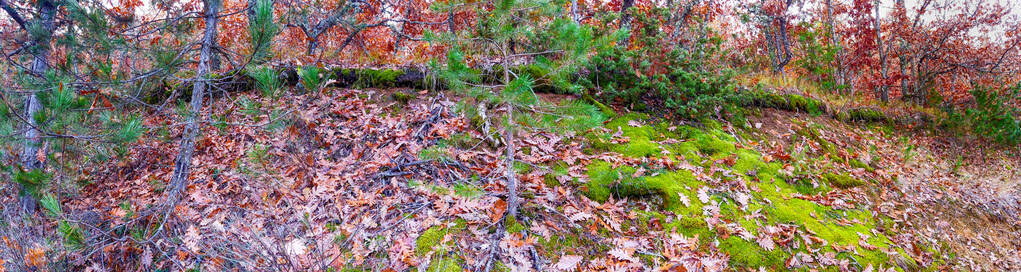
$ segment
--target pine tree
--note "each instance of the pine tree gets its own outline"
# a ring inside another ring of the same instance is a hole
[[[123,144],[135,140],[143,132],[139,118],[127,115],[109,103],[109,99],[101,92],[110,82],[111,75],[109,53],[119,42],[109,37],[109,20],[96,3],[86,2],[45,0],[35,2],[35,17],[27,20],[6,1],[0,1],[0,7],[32,38],[30,44],[23,48],[23,58],[17,59],[31,65],[13,64],[18,68],[12,78],[21,92],[5,92],[3,96],[4,105],[0,109],[0,145],[21,144],[19,164],[4,167],[13,180],[19,183],[22,211],[34,211],[37,201],[42,194],[52,190],[54,172],[80,170],[81,164],[94,160],[104,160],[124,153]],[[56,161],[53,153],[64,154]],[[14,103],[20,99],[24,103]],[[91,4],[98,6],[82,6]]]
[[[211,64],[211,59],[216,42],[217,29],[219,10],[221,3],[217,0],[203,0],[205,28],[201,42],[200,56],[197,71],[194,80],[191,98],[188,108],[187,119],[178,154],[175,160],[175,165],[173,174],[165,195],[168,212],[172,211],[189,180],[191,161],[194,150],[195,141],[201,131],[201,110],[203,106],[203,100],[208,87]]]
[[[519,132],[533,129],[546,130],[585,129],[600,125],[605,118],[596,107],[582,102],[569,102],[562,105],[554,105],[541,102],[535,92],[536,86],[543,86],[573,94],[581,94],[582,87],[574,83],[578,68],[586,65],[589,54],[598,48],[609,48],[613,37],[595,37],[590,27],[577,24],[562,9],[565,3],[546,0],[503,0],[486,2],[465,2],[453,1],[435,5],[437,9],[449,11],[458,7],[473,7],[478,19],[475,28],[459,32],[448,32],[440,35],[426,34],[427,41],[447,45],[450,49],[443,59],[433,60],[430,64],[437,77],[451,89],[470,97],[458,106],[464,114],[479,123],[488,139],[493,132],[490,120],[497,120],[503,128],[499,133],[505,159],[507,198],[507,217],[516,218],[520,206],[519,187],[515,168],[516,138]],[[488,78],[479,69],[470,67],[466,59],[495,60]],[[489,109],[500,109],[503,115],[497,115]]]
[[[272,40],[280,31],[279,27],[273,20],[273,0],[254,0],[250,2],[249,25],[250,42],[252,50],[250,63],[256,65],[262,64],[270,59],[272,50]]]

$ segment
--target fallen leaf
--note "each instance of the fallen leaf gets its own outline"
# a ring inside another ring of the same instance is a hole
[[[678,192],[678,197],[681,203],[686,207],[690,206],[690,201],[687,196],[683,193],[682,192]]]
[[[490,216],[491,222],[495,223],[499,221],[503,216],[506,211],[507,207],[506,201],[502,199],[498,199],[494,204],[492,209],[490,209]]]
[[[583,259],[583,257],[575,255],[563,255],[555,265],[555,269],[562,271],[570,271],[577,270],[579,264]]]
[[[199,246],[199,242],[202,238],[200,236],[198,229],[195,225],[190,225],[187,230],[184,236],[183,241],[185,245],[188,249],[192,251],[197,252],[201,251],[201,247]]]
[[[305,241],[302,239],[295,239],[286,244],[285,251],[290,255],[295,256],[300,256],[305,254],[307,250],[307,246],[305,245]]]
[[[757,242],[759,246],[768,251],[772,251],[775,247],[775,244],[771,236],[765,233],[761,232],[760,232],[758,237],[756,238],[756,242]]]
[[[697,196],[699,200],[703,203],[708,203],[710,202],[710,198],[708,195],[708,188],[704,186],[697,191]]]
[[[610,255],[622,260],[626,260],[635,263],[639,262],[638,258],[633,256],[634,249],[630,248],[616,248],[608,252]]]

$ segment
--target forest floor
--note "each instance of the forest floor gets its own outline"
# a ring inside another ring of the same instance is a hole
[[[206,110],[208,123],[196,147],[191,183],[166,225],[134,224],[140,210],[159,204],[166,181],[171,177],[180,132],[172,123],[178,113],[170,108],[146,120],[146,126],[155,128],[136,144],[121,163],[97,166],[89,175],[98,178],[82,185],[64,204],[84,227],[90,246],[74,256],[54,256],[94,270],[118,270],[139,266],[205,270],[362,271],[524,271],[635,271],[808,270],[845,271],[1021,270],[1021,159],[974,139],[941,135],[926,130],[841,122],[829,117],[770,109],[752,109],[746,129],[723,123],[677,123],[619,109],[598,128],[579,133],[557,134],[527,129],[514,136],[518,148],[515,169],[521,182],[523,203],[518,219],[506,218],[505,165],[498,139],[489,140],[472,120],[461,117],[453,108],[458,98],[448,93],[409,91],[410,101],[390,90],[332,89],[278,100],[245,93],[216,98]],[[544,96],[552,102],[575,100],[569,96]]]

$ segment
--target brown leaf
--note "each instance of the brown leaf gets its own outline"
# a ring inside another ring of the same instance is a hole
[[[41,163],[45,163],[46,159],[46,157],[45,144],[43,147],[38,149],[35,155],[36,155],[36,159]]]
[[[506,201],[502,199],[498,199],[494,204],[492,209],[490,209],[490,216],[491,222],[495,223],[499,221],[503,216],[506,211],[507,207]]]

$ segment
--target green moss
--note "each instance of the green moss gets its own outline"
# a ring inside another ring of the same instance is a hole
[[[416,243],[416,254],[420,256],[424,256],[431,252],[435,247],[441,243],[448,232],[443,226],[437,225],[431,227],[425,231],[417,238]]]
[[[582,246],[582,240],[575,234],[571,232],[561,232],[546,238],[539,236],[535,236],[538,242],[546,252],[565,253],[564,251],[578,248]]]
[[[613,169],[609,163],[599,161],[588,165],[589,182],[585,188],[585,195],[591,199],[601,202],[605,201],[612,195],[619,198],[631,198],[656,197],[667,210],[685,209],[691,209],[695,211],[700,211],[700,204],[696,204],[691,207],[683,207],[678,194],[683,194],[689,199],[696,199],[695,193],[691,190],[705,184],[700,181],[689,171],[685,170],[660,172],[656,175],[652,175],[635,178],[631,176],[637,169],[627,166]]]
[[[870,108],[854,108],[838,113],[836,117],[839,120],[847,122],[879,123],[884,123],[889,121],[889,118],[882,112],[878,110]]]
[[[449,272],[460,272],[464,271],[461,265],[462,260],[457,256],[447,256],[445,257],[442,256],[438,257],[434,257],[430,263],[426,271]]]
[[[823,112],[825,105],[821,101],[811,98],[805,97],[800,95],[792,94],[787,94],[783,96],[785,97],[789,104],[790,110],[806,112],[812,114],[819,114]]]
[[[622,145],[618,145],[613,148],[612,151],[631,157],[651,157],[660,154],[663,150],[660,145],[645,138],[632,138],[629,143]]]
[[[757,152],[745,149],[741,149],[736,151],[737,157],[736,161],[732,168],[734,172],[739,175],[756,175],[760,168],[764,167],[766,163],[762,161],[761,156]]]
[[[851,159],[849,163],[852,167],[865,169],[866,171],[871,172],[875,172],[875,169],[871,166],[857,159]]]
[[[355,72],[356,80],[352,85],[353,87],[360,88],[372,87],[373,88],[387,88],[396,87],[398,78],[404,75],[404,72],[400,70],[386,69],[381,70],[367,69],[357,69]],[[346,68],[343,72],[350,73]]]
[[[703,216],[701,215],[701,211],[696,212],[679,214],[682,216],[672,223],[668,225],[667,229],[671,230],[684,235],[687,237],[698,237],[701,244],[710,243],[715,236],[714,232],[707,227]]]
[[[873,218],[869,212],[855,209],[838,210],[806,200],[792,197],[796,192],[809,195],[830,190],[828,186],[813,187],[809,184],[790,184],[786,175],[779,174],[784,165],[774,162],[766,163],[758,152],[737,147],[735,138],[714,122],[706,122],[703,129],[686,126],[669,129],[669,124],[648,124],[648,116],[628,114],[610,121],[605,126],[612,131],[618,130],[632,141],[616,145],[603,137],[589,137],[593,146],[633,157],[651,157],[673,159],[682,156],[697,166],[729,169],[729,173],[716,172],[712,177],[727,182],[732,179],[744,178],[751,189],[745,192],[750,196],[747,209],[740,206],[731,192],[710,193],[709,197],[719,205],[721,219],[725,222],[735,222],[755,235],[759,226],[783,224],[791,224],[835,245],[857,247],[856,253],[840,253],[842,258],[853,258],[863,264],[889,264],[889,258],[881,250],[868,250],[858,245],[859,234],[872,235],[879,218]],[[662,211],[675,213],[669,217],[656,210],[638,214],[641,222],[634,222],[624,227],[641,232],[650,231],[647,222],[654,218],[663,223],[663,228],[692,237],[698,236],[701,246],[709,247],[718,242],[719,249],[731,256],[731,265],[737,267],[783,269],[785,261],[793,254],[807,251],[805,244],[796,247],[766,250],[753,241],[747,241],[732,233],[722,240],[718,229],[706,225],[703,209],[705,205],[697,196],[697,190],[708,185],[686,170],[672,171],[645,169],[646,174],[633,178],[637,166],[624,166],[616,167],[604,161],[595,161],[588,165],[587,173],[589,179],[582,192],[591,199],[602,202],[611,196],[661,204]],[[798,135],[819,143],[826,155],[836,158],[842,157],[835,146],[821,137],[818,125],[811,125],[798,131]],[[827,184],[838,187],[857,186],[862,182],[845,175],[827,174],[824,178]],[[870,236],[867,243],[882,248],[890,247],[890,241],[885,235]],[[811,108],[812,99],[799,102],[794,98],[797,107]],[[765,218],[748,217],[754,211],[759,211]],[[847,162],[852,165],[867,165],[855,159]],[[675,144],[659,144],[670,138],[677,140]],[[733,160],[732,164],[717,164],[721,159]],[[638,127],[630,126],[632,120],[644,124]],[[830,246],[817,249],[832,253]],[[687,199],[686,206],[681,200],[680,195]],[[794,243],[805,243],[798,237]],[[833,176],[840,180],[829,181]]]
[[[823,178],[830,184],[836,187],[843,188],[851,188],[859,186],[864,185],[864,182],[858,179],[852,177],[847,174],[840,174],[824,173]]]
[[[514,168],[517,173],[522,174],[527,174],[533,171],[533,167],[529,164],[519,161],[515,161],[514,164]]]
[[[790,254],[780,249],[767,250],[761,247],[755,242],[751,241],[747,241],[737,236],[731,236],[719,242],[721,251],[730,253],[730,264],[734,266],[754,268],[762,267],[776,269],[780,269],[784,268],[783,264],[790,256]]]
[[[549,187],[554,187],[562,185],[558,179],[558,177],[563,176],[567,176],[569,175],[567,166],[565,162],[560,162],[552,167],[552,171],[544,176],[544,183]]]
[[[507,232],[514,233],[520,233],[526,229],[526,227],[522,224],[518,222],[515,218],[508,216],[505,219],[504,225]]]
[[[727,155],[732,154],[735,150],[735,145],[731,142],[714,137],[708,136],[701,137],[695,138],[697,147],[700,152],[704,154],[712,156]]]
[[[699,163],[698,159],[703,155],[708,156],[713,159],[720,159],[731,155],[736,152],[736,146],[733,137],[721,129],[717,128],[711,128],[707,130],[702,130],[692,127],[685,126],[677,129],[678,133],[688,140],[673,146],[672,151],[679,155],[683,156],[694,163]]]
[[[607,123],[606,127],[613,131],[620,131],[624,137],[628,137],[629,141],[625,144],[611,145],[609,150],[631,157],[647,157],[659,155],[664,149],[659,144],[653,141],[660,135],[654,127],[645,125],[637,127],[631,125],[632,122],[643,122],[648,116],[637,114],[629,114],[618,118],[614,119]]]
[[[594,105],[607,117],[612,118],[616,116],[616,114],[614,110],[593,98],[592,96],[586,93],[582,97],[584,100]]]
[[[427,256],[433,254],[431,261],[428,267],[428,271],[445,271],[456,272],[463,271],[462,265],[464,261],[459,255],[446,252],[438,252],[438,248],[448,234],[463,231],[467,225],[467,221],[463,219],[457,219],[452,223],[448,223],[444,225],[436,225],[431,227],[422,233],[416,240],[415,254],[419,256]]]
[[[611,191],[611,187],[619,180],[625,177],[630,173],[634,173],[635,169],[631,167],[625,166],[618,169],[613,169],[611,165],[604,161],[597,161],[587,166],[587,175],[589,179],[588,183],[584,185],[582,192],[589,198],[599,202],[604,202],[609,198]],[[621,172],[625,173],[623,176]]]
[[[835,145],[822,137],[819,131],[820,126],[822,125],[815,124],[809,125],[802,129],[797,130],[796,133],[801,136],[805,137],[815,142],[819,145],[822,150],[823,154],[821,155],[827,155],[833,160],[839,163],[843,163],[845,162],[843,158],[838,151]]]
[[[617,131],[618,127],[622,132],[622,136],[633,137],[653,138],[655,135],[655,128],[648,126],[643,126],[635,127],[630,125],[629,123],[636,122],[642,123],[649,119],[648,115],[636,113],[628,113],[628,114],[620,116],[609,121],[604,127],[608,128],[613,131]]]
[[[406,105],[412,100],[415,98],[415,95],[407,93],[400,91],[396,91],[391,95],[392,99],[402,105]]]
[[[762,91],[752,93],[752,104],[756,106],[767,108],[772,108],[790,111],[805,112],[816,115],[820,114],[826,111],[826,105],[822,101],[796,94],[787,94],[781,95]]]
[[[788,109],[789,105],[786,99],[780,95],[775,94],[762,91],[753,93],[752,98],[752,103],[757,106],[767,108]]]

